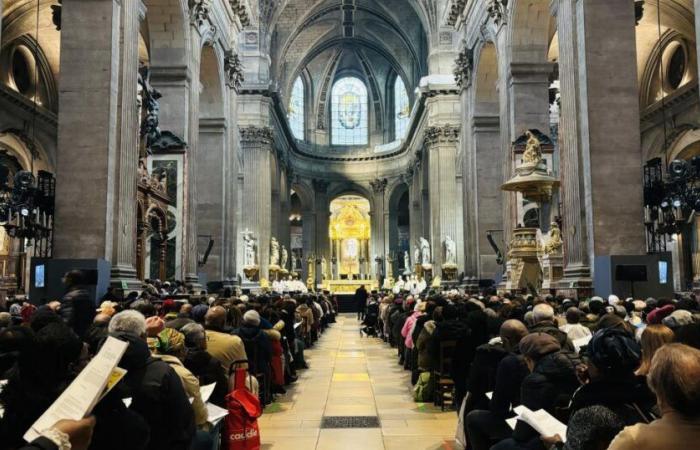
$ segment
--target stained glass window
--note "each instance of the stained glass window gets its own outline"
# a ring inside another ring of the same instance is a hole
[[[410,116],[410,106],[409,99],[405,85],[401,77],[397,75],[394,86],[394,102],[395,124],[395,139],[397,140],[405,138]]]
[[[295,82],[292,89],[288,110],[288,119],[290,128],[294,137],[301,140],[305,139],[304,132],[304,86],[302,78],[298,77]]]
[[[332,145],[368,145],[368,98],[366,86],[359,78],[347,77],[339,80],[333,85],[331,98],[332,124]]]

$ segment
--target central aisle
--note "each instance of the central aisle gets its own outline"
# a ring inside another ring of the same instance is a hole
[[[312,349],[305,352],[310,369],[302,372],[298,382],[266,409],[259,422],[264,449],[325,450],[347,449],[360,450],[453,450],[457,418],[454,412],[442,412],[431,404],[419,404],[412,401],[410,375],[398,365],[396,351],[377,338],[360,338],[359,323],[353,315],[347,314],[338,317],[338,322],[330,327]],[[321,429],[322,418],[333,416],[361,416],[378,417],[380,428]]]

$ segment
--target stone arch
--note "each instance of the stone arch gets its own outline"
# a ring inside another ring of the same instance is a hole
[[[328,192],[329,205],[335,199],[344,195],[356,195],[365,198],[370,202],[370,211],[377,211],[377,205],[374,204],[373,196],[371,190],[357,183],[350,181],[342,181],[344,182],[332,184]]]
[[[668,151],[668,162],[678,159],[688,160],[694,156],[700,155],[700,129],[697,127],[687,129],[678,136],[674,141]]]
[[[151,64],[155,66],[169,67],[178,66],[187,66],[191,52],[190,35],[187,0],[144,0],[147,10],[146,19],[148,26],[150,40],[149,45]]]
[[[38,136],[35,138],[28,136],[24,131],[12,128],[8,128],[4,130],[0,130],[0,146],[10,152],[18,161],[24,170],[29,170],[34,169],[34,173],[43,170],[53,173],[55,172],[55,162],[49,158],[47,153]]]
[[[554,19],[550,14],[550,0],[514,0],[510,6],[509,35],[512,62],[545,62],[547,58],[553,29],[556,27]]]
[[[220,54],[218,46],[214,45],[204,45],[201,50],[200,67],[200,81],[202,88],[199,99],[200,103],[199,113],[201,118],[222,118],[225,116],[224,111],[224,91],[223,70],[219,62],[224,59]]]
[[[477,56],[474,63],[475,69],[474,111],[475,115],[490,114],[498,114],[499,108],[499,94],[498,90],[499,74],[499,64],[496,46],[493,42],[489,41],[481,44],[477,49]]]

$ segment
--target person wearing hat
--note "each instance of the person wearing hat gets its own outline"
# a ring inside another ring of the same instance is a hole
[[[570,410],[572,414],[585,407],[596,405],[605,406],[619,415],[622,421],[629,425],[647,419],[654,406],[654,398],[647,386],[645,377],[636,375],[635,372],[640,365],[642,353],[640,346],[631,334],[621,328],[606,328],[595,333],[587,347],[586,363],[578,367],[578,375],[582,385],[574,394],[571,401]]]
[[[573,357],[573,354],[566,354],[561,351],[561,346],[558,340],[549,334],[540,332],[535,332],[524,337],[520,342],[519,347],[530,372],[525,378],[521,386],[521,404],[533,411],[543,409],[555,416],[560,408],[565,407],[575,390],[579,384],[576,377],[576,366],[580,361]],[[540,435],[531,427],[519,419],[511,437],[502,441],[492,448],[497,449],[524,448],[541,448]]]
[[[691,312],[687,310],[683,310],[679,309],[674,311],[669,315],[662,319],[662,324],[673,330],[674,330],[682,326],[690,324],[694,322],[693,316]]]

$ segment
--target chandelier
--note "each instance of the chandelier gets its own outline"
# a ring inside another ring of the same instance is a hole
[[[8,235],[13,238],[23,239],[28,246],[38,241],[45,243],[50,241],[52,230],[55,183],[53,175],[44,171],[39,171],[39,180],[30,171],[20,170],[11,179],[9,170],[4,167],[0,174],[0,223],[5,229]],[[41,245],[41,253],[50,253],[50,246]]]
[[[645,205],[644,220],[649,238],[649,252],[665,251],[665,236],[671,236],[679,234],[686,223],[693,217],[696,212],[700,212],[700,156],[695,156],[690,161],[680,160],[674,160],[669,165],[667,174],[664,178],[660,157],[646,163],[644,170],[644,197]]]

